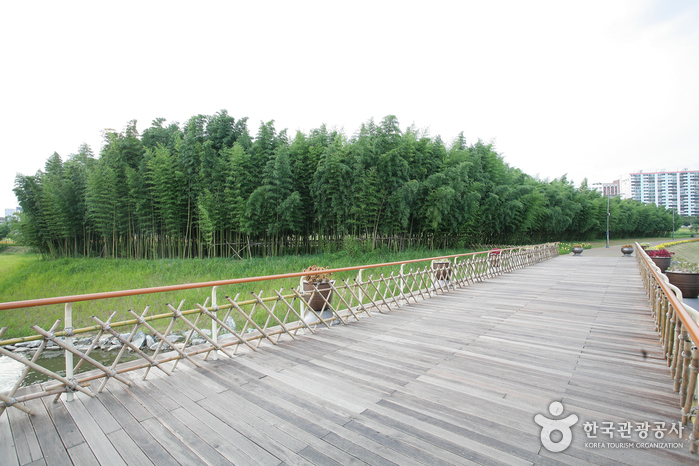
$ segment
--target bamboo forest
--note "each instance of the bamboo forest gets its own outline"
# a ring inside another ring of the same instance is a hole
[[[489,142],[467,143],[462,133],[447,143],[411,126],[402,131],[395,115],[364,123],[351,137],[323,125],[306,133],[298,130],[294,136],[275,128],[274,121],[262,122],[253,137],[246,118],[235,119],[223,110],[212,116],[196,115],[182,125],[159,118],[140,134],[135,121],[128,122],[123,131],[105,131],[103,145],[97,157],[86,144],[64,160],[55,152],[35,175],[17,175],[14,190],[23,211],[18,227],[22,243],[52,257],[83,256],[140,258],[240,257],[329,252],[350,244],[365,249],[386,248],[400,250],[411,247],[441,248],[485,244],[517,245],[549,241],[582,240],[604,237],[607,225],[607,202],[610,210],[610,232],[615,238],[663,235],[672,229],[672,213],[664,208],[618,197],[606,198],[583,182],[578,188],[565,177],[542,181],[508,165]]]

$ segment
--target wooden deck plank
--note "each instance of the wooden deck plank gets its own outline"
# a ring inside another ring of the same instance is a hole
[[[198,404],[187,397],[177,397],[182,407],[170,412],[184,424],[198,432],[198,435],[227,458],[237,459],[241,464],[254,462],[265,465],[279,465],[280,460],[245,437]],[[178,388],[189,383],[196,385],[195,379],[191,378],[185,381],[172,387]],[[162,379],[153,382],[154,387],[159,388],[159,384],[166,381]],[[204,399],[216,398],[214,396],[209,396]]]
[[[100,399],[96,398],[84,397],[80,400],[92,417],[97,423],[102,431],[107,434],[121,429],[119,422],[117,422],[109,411],[105,408]]]
[[[49,422],[32,422],[42,453],[47,465],[55,465],[60,466],[70,463],[69,457],[62,442],[55,425]],[[40,399],[37,399],[27,402],[27,406],[31,408],[37,415],[32,417],[32,421],[37,420],[41,418],[46,419],[48,416],[44,405]]]
[[[376,428],[368,427],[372,424],[363,418],[362,422],[355,420],[351,421],[345,425],[346,428],[355,432],[365,438],[370,439],[381,444],[384,448],[388,448],[402,455],[413,459],[422,464],[432,466],[444,466],[456,464],[454,461],[461,461],[454,455],[451,462],[445,460],[435,456],[435,449],[426,444],[416,446],[407,439],[408,436],[399,432],[389,432],[376,430]],[[419,444],[420,439],[413,438],[413,442]],[[437,455],[444,456],[442,451]]]
[[[62,402],[53,402],[51,398],[42,398],[41,400],[45,406],[46,412],[50,415],[51,423],[55,426],[65,448],[69,449],[75,446],[83,444],[86,440],[83,436]]]
[[[431,444],[429,451],[433,449],[445,450],[459,457],[459,462],[465,464],[489,464],[496,465],[519,464],[531,464],[527,462],[517,462],[516,459],[503,454],[506,459],[500,461],[483,453],[483,451],[474,444],[462,440],[454,441],[456,436],[422,423],[413,419],[402,419],[399,413],[373,409],[362,412],[362,419],[369,418],[380,424],[399,430],[414,437],[419,438]],[[476,447],[475,451],[470,447]]]
[[[29,434],[14,454],[17,464],[20,452],[25,463],[50,459],[43,450],[54,451],[60,439],[73,463],[90,464],[117,454],[127,463],[140,464],[297,464],[402,464],[414,466],[456,464],[696,464],[698,458],[684,449],[591,449],[584,445],[583,421],[679,421],[679,407],[666,364],[661,357],[652,316],[633,260],[561,257],[531,267],[382,313],[331,328],[297,332],[297,339],[283,338],[274,347],[263,341],[257,352],[241,351],[232,359],[201,360],[201,369],[183,361],[171,376],[152,370],[147,381],[141,381],[142,370],[126,375],[134,382],[130,388],[111,382],[95,401],[79,395],[77,404],[41,402],[45,408],[29,431],[13,414],[4,426],[0,418],[0,437]],[[533,416],[546,413],[551,401],[562,401],[566,410],[579,416],[572,445],[563,453],[550,453],[542,447]],[[42,419],[55,424],[44,432]],[[643,359],[641,349],[652,357]]]
[[[235,409],[233,403],[215,399],[201,400],[200,405],[213,414],[217,415],[222,422],[224,422],[257,445],[263,445],[268,452],[287,464],[311,464],[306,460],[296,453],[305,448],[306,444],[288,434],[278,426],[265,422],[254,422],[260,419],[253,410],[252,412],[246,411],[241,408]]]
[[[195,465],[204,465],[208,463],[194,451],[185,440],[186,439],[171,431],[167,428],[154,417],[141,422],[142,426],[147,430],[149,434],[153,436],[172,457],[182,464]]]
[[[185,458],[189,461],[202,462],[212,464],[225,464],[225,457],[209,444],[196,432],[171,413],[177,409],[181,409],[179,405],[171,411],[167,409],[159,403],[167,394],[158,395],[161,391],[156,389],[150,381],[142,381],[139,387],[132,386],[131,390],[153,414],[153,418],[147,420],[141,423],[152,436],[176,459]],[[171,398],[172,404],[175,404],[175,400]]]
[[[266,378],[246,385],[245,388],[271,402],[310,422],[326,429],[330,432],[321,438],[327,442],[348,453],[372,464],[384,463],[392,458],[400,464],[408,465],[414,464],[411,458],[386,450],[378,443],[370,439],[364,439],[345,429],[344,426],[347,422],[347,418],[334,415],[331,409],[316,404],[317,398],[304,397],[292,392],[281,389],[276,385],[267,383]],[[370,445],[380,458],[376,458],[366,451]],[[347,440],[342,443],[338,438]]]
[[[30,463],[28,463],[24,466],[45,466],[46,464],[46,462],[44,458],[41,458],[37,460]]]
[[[119,423],[125,431],[127,431],[134,442],[153,463],[159,465],[175,465],[179,463],[144,429],[139,420],[125,407],[132,404],[133,396],[126,390],[116,390],[117,396],[114,395],[114,387],[109,391],[105,392],[99,397],[104,405]],[[153,416],[147,416],[143,420],[151,418]]]
[[[20,464],[15,446],[15,441],[11,429],[8,415],[2,415],[0,418],[0,438],[2,441],[2,448],[0,448],[0,464],[11,466]]]
[[[101,429],[95,419],[93,419],[86,407],[82,404],[81,398],[86,396],[82,394],[76,394],[74,402],[65,402],[64,404],[87,443],[97,459],[101,464],[120,465],[124,465],[122,458]]]
[[[44,457],[32,425],[32,422],[26,414],[16,409],[7,409],[6,414],[8,415],[13,438],[13,441],[19,462],[22,465],[31,463]]]
[[[239,433],[235,432],[234,437],[225,438],[227,430],[233,431],[228,427],[219,433],[212,427],[203,422],[192,413],[184,408],[180,408],[171,411],[172,415],[189,428],[196,432],[206,443],[214,449],[226,459],[236,464],[261,464],[254,460],[243,452],[236,444],[236,440],[240,439]],[[279,465],[280,461],[271,456],[265,451],[266,457],[274,461],[267,461],[265,464]]]
[[[66,449],[74,465],[94,465],[99,466],[100,464],[93,452],[90,448],[87,442],[79,444]]]
[[[107,434],[107,437],[119,453],[127,465],[132,466],[148,466],[153,464],[141,450],[131,437],[122,429],[120,429]]]
[[[108,385],[106,392],[112,395],[124,408],[128,412],[129,416],[123,416],[125,420],[130,417],[140,422],[153,417],[152,413],[135,398],[127,388],[119,384]],[[113,409],[110,409],[113,415],[115,414]]]
[[[245,390],[248,384],[244,384],[239,387],[233,387],[222,394],[228,404],[236,405],[238,410],[252,410],[255,416],[245,417],[250,422],[259,416],[260,423],[255,423],[255,428],[262,429],[270,424],[285,433],[286,438],[275,435],[275,439],[281,441],[290,448],[296,448],[298,455],[309,460],[317,454],[323,458],[327,458],[340,464],[364,464],[348,453],[322,440],[330,431],[328,424],[318,423],[318,419],[298,409],[289,411],[287,403],[276,404],[254,391]],[[293,443],[298,443],[299,447],[294,447]],[[309,416],[312,420],[307,420]]]

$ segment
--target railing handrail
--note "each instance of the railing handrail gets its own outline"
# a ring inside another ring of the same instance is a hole
[[[642,251],[641,257],[645,262],[647,267],[653,275],[675,310],[678,314],[684,326],[695,345],[699,345],[699,326],[684,308],[684,304],[680,302],[675,293],[669,287],[661,275],[665,275],[656,271],[650,258],[637,242],[635,241],[636,251]]]
[[[250,277],[194,283],[162,286],[146,288],[93,293],[46,298],[0,303],[0,311],[13,309],[97,300],[166,292],[245,283],[299,277],[308,275],[308,272],[296,272],[292,273]],[[327,273],[334,273],[364,269],[394,266],[398,265],[459,257],[473,256],[490,252],[486,250],[477,252],[458,254],[385,263],[346,267],[327,270]],[[542,245],[530,245],[501,249],[501,251],[507,251]]]

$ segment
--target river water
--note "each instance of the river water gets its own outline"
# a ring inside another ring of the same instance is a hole
[[[26,366],[23,364],[7,356],[0,356],[0,393],[5,393],[12,388]],[[65,376],[65,366],[64,351],[45,351],[35,362],[39,365],[62,376]],[[89,356],[109,368],[119,351],[109,351],[93,350]],[[31,369],[29,373],[23,381],[21,385],[22,387],[37,383],[41,383],[50,379],[44,375]],[[120,363],[129,361],[139,357],[132,353],[126,352],[120,360]],[[91,364],[86,362],[82,364],[77,373],[88,371],[95,369]],[[25,352],[27,359],[31,359],[32,355]]]

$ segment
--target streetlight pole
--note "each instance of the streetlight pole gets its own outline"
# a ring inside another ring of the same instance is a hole
[[[607,207],[607,220],[606,239],[606,248],[609,248],[609,227],[610,215],[609,208],[610,204],[609,203],[610,193],[607,193],[607,200],[608,198]]]

